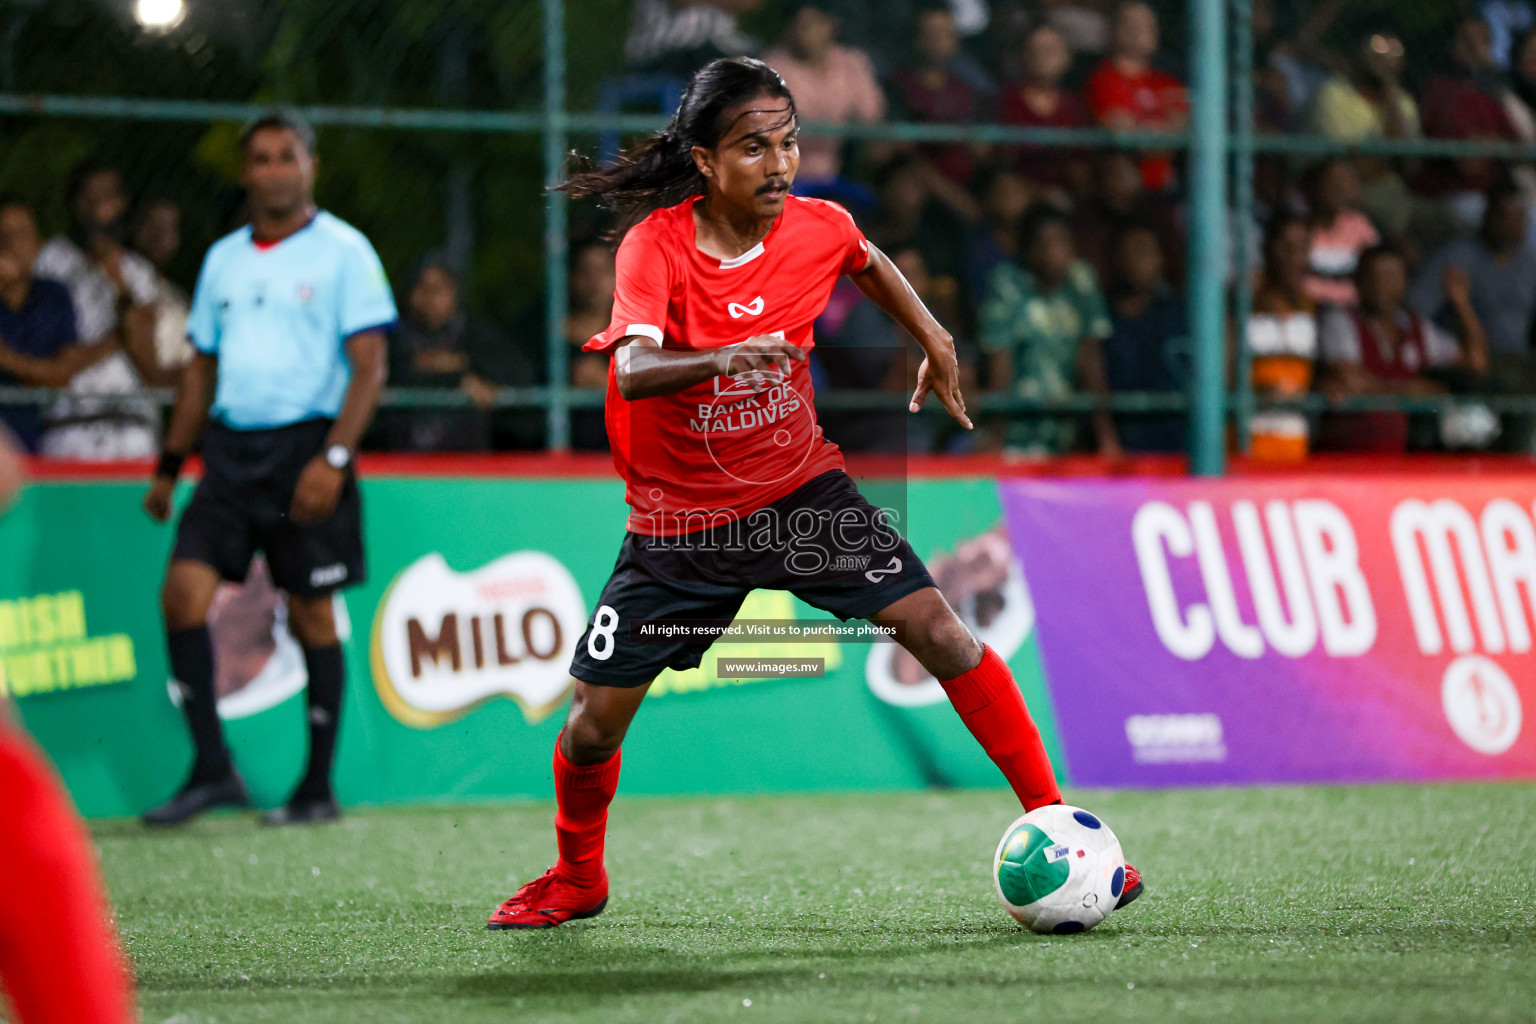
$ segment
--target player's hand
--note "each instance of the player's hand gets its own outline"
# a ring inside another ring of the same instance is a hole
[[[163,523],[169,519],[171,510],[171,500],[175,486],[175,481],[166,477],[161,476],[155,478],[142,503],[143,507],[149,516],[156,522]]]
[[[973,424],[967,415],[959,380],[959,369],[952,340],[948,340],[936,353],[925,357],[919,369],[917,384],[909,408],[914,414],[919,411],[930,392],[936,395],[954,419],[967,429],[974,429]]]
[[[780,337],[772,335],[753,336],[744,342],[719,349],[717,359],[721,374],[751,385],[756,392],[789,380],[792,360],[803,361],[807,358],[804,350]]]
[[[305,466],[296,486],[289,513],[290,517],[297,523],[306,524],[323,520],[333,513],[346,480],[345,472],[330,465],[322,455],[318,455]]]

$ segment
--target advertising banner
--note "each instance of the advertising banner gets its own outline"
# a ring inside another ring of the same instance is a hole
[[[1130,481],[1005,482],[1000,493],[1036,606],[1039,642],[1071,778],[1078,784],[1103,786],[1536,777],[1536,733],[1523,715],[1536,699],[1532,612],[1536,605],[1536,479],[1514,474]]]
[[[1064,779],[1077,785],[1150,786],[1322,781],[1536,778],[1536,735],[1524,717],[1535,696],[1536,482],[1520,475],[1032,481],[973,477],[868,484],[871,500],[901,510],[899,523],[962,618],[1009,661]],[[569,659],[617,556],[625,519],[621,485],[612,479],[376,476],[364,480],[369,579],[336,599],[349,670],[336,777],[344,804],[549,797],[551,748],[569,702]],[[55,760],[83,811],[94,816],[134,814],[168,796],[185,775],[191,752],[165,654],[158,593],[173,534],[141,514],[136,480],[37,483],[0,523],[0,672],[22,718]],[[714,647],[698,669],[659,676],[627,742],[623,790],[632,793],[730,793],[996,785],[1002,781],[921,667],[895,644],[831,639],[785,643],[756,637]],[[259,804],[282,802],[302,771],[307,742],[303,653],[287,633],[284,603],[259,561],[244,585],[221,590],[212,617],[220,711],[237,763]],[[739,614],[742,621],[832,621],[784,592],[753,592]],[[764,658],[796,659],[796,671],[751,671]]]
[[[343,804],[551,797],[551,751],[569,700],[569,659],[618,554],[626,517],[622,485],[610,477],[548,479],[364,474],[363,487],[369,579],[336,599],[348,671],[335,781]],[[192,754],[165,656],[158,594],[174,530],[151,523],[138,506],[144,485],[136,480],[36,483],[0,522],[0,668],[24,722],[54,758],[82,811],[91,816],[133,815],[169,796],[184,777]],[[948,705],[941,689],[904,651],[887,642],[751,642],[716,645],[698,669],[659,676],[625,744],[624,793],[725,793],[1000,785],[1002,779]],[[980,478],[886,483],[865,488],[872,500],[901,509],[899,524],[961,614],[1011,663],[1054,757],[1061,759],[1033,636],[1034,613],[1004,526],[995,481]],[[212,615],[220,714],[239,769],[260,805],[280,804],[302,772],[307,743],[302,652],[286,631],[284,603],[259,562],[243,586],[221,590]],[[829,621],[786,593],[756,591],[741,610],[742,619]],[[721,657],[819,659],[821,678],[767,677],[720,664]]]

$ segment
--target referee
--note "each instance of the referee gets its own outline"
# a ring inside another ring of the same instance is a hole
[[[324,822],[340,815],[330,780],[345,669],[333,614],[332,592],[365,579],[360,500],[352,456],[376,408],[387,370],[385,331],[397,321],[396,308],[380,260],[363,234],[313,204],[317,160],[311,127],[292,112],[277,111],[251,122],[240,136],[251,224],[216,242],[205,257],[187,327],[197,354],[182,375],[165,447],[143,506],[157,522],[169,519],[173,489],[183,461],[201,435],[205,474],[182,516],[162,593],[171,667],[197,754],[188,779],[173,799],[143,815],[149,825],[176,825],[218,805],[245,806],[250,802],[224,742],[216,707],[214,662],[207,617],[221,580],[243,581],[256,550],[264,551],[275,584],[288,594],[288,628],[304,650],[308,677],[309,759],[306,773],[286,805],[265,815],[265,824]]]

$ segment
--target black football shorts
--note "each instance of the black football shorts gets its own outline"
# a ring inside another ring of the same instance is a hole
[[[684,670],[697,667],[714,639],[638,639],[643,624],[677,620],[730,622],[753,589],[783,590],[843,620],[868,618],[903,597],[936,584],[911,547],[880,510],[868,502],[845,471],[834,470],[819,475],[777,501],[734,522],[669,537],[626,533],[617,562],[575,651],[570,671],[578,680],[597,685],[631,687],[646,684],[665,668]]]
[[[322,451],[332,422],[328,420],[310,420],[283,427],[263,430],[236,430],[210,423],[203,440],[204,475],[181,518],[172,560],[193,560],[213,567],[225,580],[243,582],[256,551],[264,551],[275,586],[291,594],[313,596],[362,582],[366,578],[359,488],[351,466],[334,512],[324,520],[306,524],[294,523],[288,513],[299,477],[306,465]]]

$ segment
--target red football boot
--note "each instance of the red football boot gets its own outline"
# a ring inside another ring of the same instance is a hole
[[[608,886],[606,874],[598,886],[590,888],[577,887],[558,874],[553,866],[538,878],[524,885],[491,916],[487,925],[488,930],[553,928],[567,921],[594,918],[604,910],[608,901]]]
[[[1141,895],[1145,888],[1138,870],[1127,862],[1125,869],[1125,876],[1121,895],[1115,906],[1115,910],[1123,909]]]

